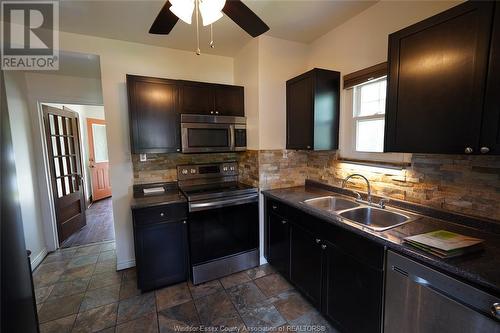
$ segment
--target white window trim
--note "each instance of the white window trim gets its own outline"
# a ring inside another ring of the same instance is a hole
[[[356,151],[356,121],[353,115],[354,89],[353,87],[343,90],[342,94],[341,105],[340,130],[340,147],[339,151],[341,159],[352,160],[357,160],[379,162],[396,163],[394,164],[409,163],[411,160],[411,154],[399,153],[365,152],[360,152]],[[377,118],[381,117],[379,115],[366,117],[366,119],[372,117]]]

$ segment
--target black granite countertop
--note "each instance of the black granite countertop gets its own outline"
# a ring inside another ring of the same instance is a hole
[[[187,200],[183,194],[178,190],[176,182],[172,182],[168,183],[158,183],[148,184],[134,185],[134,196],[131,202],[131,209],[138,209],[151,207],[169,204],[180,203],[187,203]],[[142,189],[145,188],[150,188],[152,187],[164,187],[165,192],[158,194],[153,194],[147,195],[143,194]]]
[[[406,255],[437,269],[456,276],[493,294],[500,297],[500,233],[487,232],[464,225],[419,214],[420,218],[413,222],[382,232],[377,232],[354,224],[342,222],[332,214],[314,208],[302,203],[305,200],[326,195],[342,195],[326,189],[308,185],[296,187],[263,191],[264,195],[283,202],[314,216],[375,241],[395,251]],[[484,251],[449,259],[444,259],[422,252],[402,243],[404,237],[442,229],[462,234],[484,239]]]

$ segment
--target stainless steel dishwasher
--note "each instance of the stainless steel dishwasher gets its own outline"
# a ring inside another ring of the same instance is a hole
[[[387,260],[384,320],[384,333],[416,332],[423,333],[431,332],[441,333],[472,332],[476,333],[483,332],[500,332],[500,299],[444,274],[391,251],[388,251]]]

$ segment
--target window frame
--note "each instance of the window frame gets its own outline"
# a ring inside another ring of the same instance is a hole
[[[372,118],[372,119],[381,118],[385,120],[385,113],[378,115],[354,117],[354,87],[387,76],[387,63],[383,63],[343,76],[344,88],[342,92],[340,126],[340,140],[339,153],[340,159],[344,160],[374,162],[375,164],[378,162],[398,165],[411,163],[411,154],[399,153],[375,152],[362,152],[356,150],[357,120],[361,118],[365,119]]]

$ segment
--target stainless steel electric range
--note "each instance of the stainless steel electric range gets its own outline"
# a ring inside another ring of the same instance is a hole
[[[259,262],[259,226],[258,189],[238,182],[238,166],[236,162],[189,165],[182,165],[177,167],[179,187],[188,200],[189,213],[188,218],[188,228],[190,248],[191,278],[194,285],[257,266]]]

